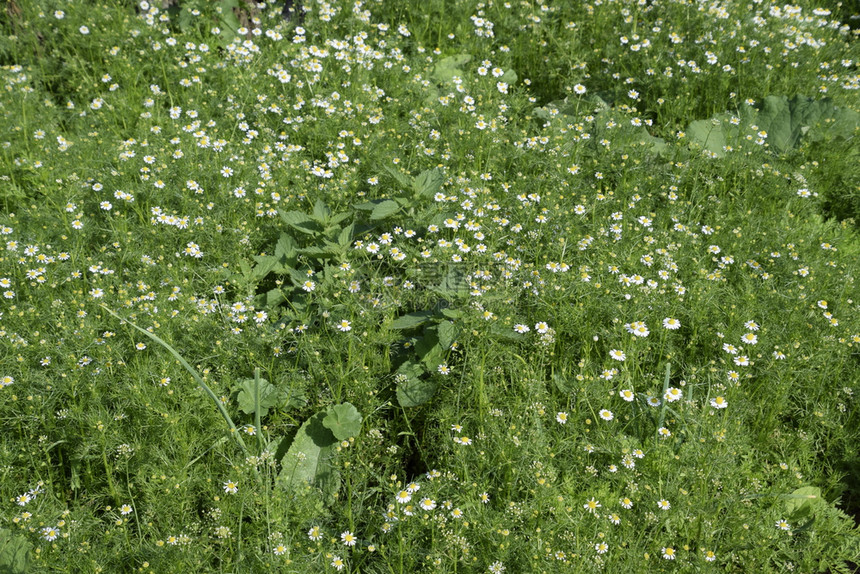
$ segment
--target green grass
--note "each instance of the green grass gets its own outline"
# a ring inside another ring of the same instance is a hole
[[[845,5],[706,2],[305,2],[301,18],[283,19],[281,4],[184,0],[171,5],[15,0],[0,19],[0,234],[0,571],[17,572],[854,572],[859,561],[860,353],[858,194],[857,20]]]

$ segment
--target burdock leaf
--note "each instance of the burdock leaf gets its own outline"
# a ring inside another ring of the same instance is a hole
[[[260,379],[259,396],[260,416],[266,416],[270,408],[278,406],[281,402],[281,395],[277,388],[264,379]],[[245,379],[240,381],[239,392],[237,398],[240,410],[247,414],[254,414],[255,410],[254,393],[254,379]]]
[[[26,538],[13,534],[12,530],[4,529],[0,529],[0,573],[7,574],[23,574],[27,572],[29,564],[29,553],[31,544]]]
[[[281,470],[277,483],[279,487],[290,492],[298,493],[308,485],[316,486],[330,498],[339,490],[340,478],[336,468],[331,463],[337,438],[333,434],[323,423],[326,413],[321,411],[305,421],[297,433],[289,449],[281,461]]]
[[[791,494],[785,495],[786,499],[784,504],[787,515],[793,520],[804,518],[810,514],[816,506],[822,502],[820,488],[809,486],[795,489]]]
[[[347,402],[330,407],[323,421],[323,425],[330,430],[338,440],[345,440],[358,435],[361,427],[362,416],[353,404]]]
[[[431,379],[410,379],[398,385],[396,392],[399,404],[404,407],[414,407],[428,402],[436,394],[437,384]]]

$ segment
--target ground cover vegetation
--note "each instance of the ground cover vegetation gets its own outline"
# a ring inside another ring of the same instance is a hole
[[[860,555],[860,316],[857,15],[840,3],[713,0],[473,1],[386,2],[375,0],[112,2],[13,0],[0,7],[0,235],[0,572],[854,572]]]

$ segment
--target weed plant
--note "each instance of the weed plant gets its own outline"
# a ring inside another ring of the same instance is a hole
[[[126,3],[54,0],[13,0],[0,7],[0,151],[0,572],[852,572],[860,561],[860,406],[860,349],[857,16],[843,4],[676,0],[351,2],[328,0],[282,3],[232,0]]]

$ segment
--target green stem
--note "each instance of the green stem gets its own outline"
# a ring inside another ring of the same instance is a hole
[[[263,447],[263,441],[261,425],[260,404],[259,390],[261,381],[260,378],[260,371],[258,367],[254,370],[254,401],[255,425],[258,448],[258,452],[262,453]]]
[[[215,404],[230,430],[230,434],[244,453],[246,457],[251,456],[234,422],[221,401],[194,368],[170,345],[159,337],[150,332],[119,316],[105,305],[101,305],[107,312],[122,322],[129,325],[163,347],[173,355],[177,360],[192,376],[201,388],[211,399]],[[258,481],[262,481],[257,469],[255,467],[254,471]]]
[[[115,504],[119,504],[119,499],[114,480],[113,479],[113,474],[107,458],[105,438],[102,433],[102,459],[105,470],[106,477],[111,495]]]
[[[663,388],[661,395],[662,401],[662,406],[660,414],[659,421],[657,426],[659,431],[659,428],[663,427],[665,416],[666,411],[668,407],[668,402],[665,398],[665,396],[669,386],[671,364],[667,362]],[[655,436],[659,437],[659,435],[655,435]]]

